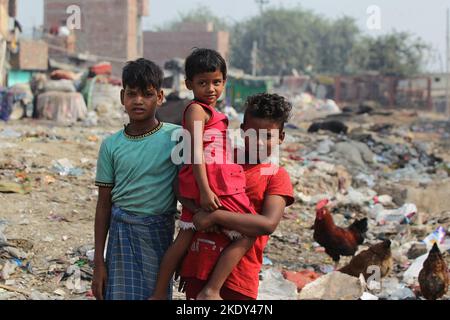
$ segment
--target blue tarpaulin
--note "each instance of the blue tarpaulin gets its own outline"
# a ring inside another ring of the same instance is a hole
[[[11,93],[5,88],[0,88],[0,120],[7,121],[9,119],[12,109],[14,97],[15,96]]]

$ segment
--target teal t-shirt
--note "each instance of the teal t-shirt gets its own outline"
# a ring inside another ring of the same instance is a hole
[[[141,215],[155,215],[172,214],[176,212],[176,199],[173,188],[173,181],[177,177],[179,166],[173,163],[171,156],[172,151],[178,141],[172,141],[172,134],[181,127],[172,124],[161,123],[159,127],[147,134],[140,137],[130,137],[122,130],[104,140],[100,149],[97,164],[96,180],[95,185],[112,188],[112,203],[125,211]]]

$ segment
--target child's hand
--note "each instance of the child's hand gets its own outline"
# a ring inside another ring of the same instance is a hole
[[[96,265],[94,269],[94,274],[92,284],[92,290],[93,294],[97,300],[104,300],[104,290],[106,286],[107,276],[107,272],[105,264],[104,263],[102,264]]]
[[[220,208],[221,204],[219,199],[217,195],[213,192],[209,190],[205,192],[201,192],[200,199],[200,204],[201,208],[208,211],[208,212],[212,212]]]
[[[209,213],[202,210],[198,210],[193,217],[193,222],[195,227],[197,231],[204,231],[209,228],[211,228],[214,224]]]
[[[206,233],[221,233],[221,228],[214,223],[211,213],[206,212],[202,210],[198,210],[195,214],[193,218],[193,222],[196,229],[198,231]]]

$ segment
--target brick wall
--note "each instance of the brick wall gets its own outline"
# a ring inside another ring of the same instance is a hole
[[[12,55],[11,60],[11,65],[14,69],[31,70],[36,70],[43,71],[47,70],[48,66],[48,46],[45,41],[27,40],[21,40],[19,53]]]
[[[114,58],[109,60],[113,63],[113,72],[118,75],[123,67],[124,62],[137,57],[142,56],[142,50],[138,45],[138,25],[139,16],[145,13],[145,5],[139,0],[45,0],[44,7],[44,26],[47,30],[54,24],[60,24],[61,20],[67,19],[66,8],[71,5],[78,5],[81,9],[81,30],[76,31],[77,45],[76,43],[77,52],[89,52],[96,55]]]
[[[229,57],[229,33],[225,32],[144,32],[144,57],[154,61],[159,65],[163,66],[165,62],[173,58],[186,58],[190,53],[194,47],[203,48],[209,48],[219,51],[227,61]]]
[[[142,5],[141,1],[137,0],[129,0],[128,21],[128,54],[127,56],[129,60],[138,58],[143,56],[142,32],[141,17],[142,9]]]

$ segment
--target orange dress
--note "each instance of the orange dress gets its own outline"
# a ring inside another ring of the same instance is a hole
[[[210,106],[197,101],[193,101],[186,107],[183,118],[183,127],[185,130],[185,116],[187,109],[194,104],[198,104],[211,113],[211,117],[204,127],[203,142],[203,149],[205,156],[206,169],[209,185],[211,189],[219,198],[222,205],[222,209],[233,212],[257,214],[256,213],[246,193],[246,182],[245,173],[242,166],[233,162],[231,147],[227,138],[228,121],[227,117]],[[194,176],[192,164],[187,164],[180,170],[179,177],[179,189],[181,196],[189,199],[193,199],[198,205],[200,201],[200,193]],[[181,218],[180,228],[185,229],[195,228],[192,222],[193,213],[183,207]],[[238,238],[240,233],[226,231],[225,233],[231,238]]]

